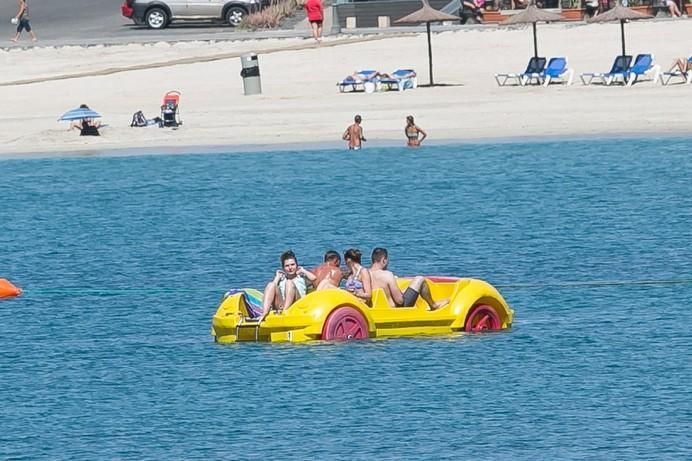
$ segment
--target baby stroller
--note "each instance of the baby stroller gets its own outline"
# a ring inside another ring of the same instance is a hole
[[[181,93],[178,91],[169,91],[164,95],[160,118],[159,127],[177,127],[183,124],[181,118],[180,120],[179,104]]]

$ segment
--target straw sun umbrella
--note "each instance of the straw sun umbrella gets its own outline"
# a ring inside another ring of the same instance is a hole
[[[615,21],[619,21],[621,26],[621,33],[622,55],[625,56],[626,54],[624,24],[626,21],[652,18],[652,16],[640,13],[629,8],[622,6],[618,0],[618,4],[610,10],[597,16],[591,18],[586,22],[593,23],[598,23]]]
[[[429,74],[430,86],[434,86],[432,58],[431,35],[431,22],[454,21],[458,21],[459,17],[442,12],[431,7],[427,0],[421,0],[423,5],[422,8],[410,14],[395,21],[395,23],[406,24],[420,24],[425,23],[426,25],[428,48]]]
[[[503,25],[532,24],[534,49],[534,57],[538,57],[537,39],[536,26],[537,22],[551,22],[564,20],[561,15],[553,13],[537,8],[533,1],[529,6],[521,12],[514,15],[501,23]]]

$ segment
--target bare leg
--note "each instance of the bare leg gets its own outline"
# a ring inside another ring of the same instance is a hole
[[[14,38],[10,40],[13,42],[17,42],[18,38],[19,40],[20,32],[17,32]]]
[[[316,39],[317,41],[321,41],[322,37],[322,25],[318,24],[317,26],[316,35]]]
[[[683,73],[686,72],[687,67],[687,63],[685,59],[681,58],[679,58],[674,61],[670,69],[668,70],[671,72],[674,70],[676,70]]]
[[[315,22],[311,23],[311,30],[313,39],[318,40],[317,32],[318,28],[318,27],[317,23],[313,23]]]
[[[423,283],[420,293],[421,297],[427,302],[431,310],[435,310],[440,308],[448,304],[449,300],[446,299],[435,302],[432,297],[429,287],[427,283]]]
[[[424,277],[420,276],[416,276],[412,281],[409,286],[411,288],[417,291],[420,295],[426,302],[431,310],[437,309],[447,304],[449,300],[443,300],[436,302],[432,299],[432,295],[430,291],[429,287]]]
[[[33,31],[32,29],[31,31],[29,31],[30,34],[32,38],[32,41],[36,42],[38,40],[34,32]]]
[[[284,292],[285,297],[281,311],[285,310],[292,305],[295,300],[296,296],[296,289],[294,284],[292,280],[286,280],[285,285]]]
[[[423,285],[425,281],[424,277],[420,276],[416,276],[411,282],[409,285],[409,287],[415,290],[419,293],[420,293],[422,285]]]
[[[263,309],[262,316],[266,316],[271,309],[273,305],[278,305],[280,304],[275,304],[278,293],[277,287],[275,283],[271,282],[266,285],[263,295]]]

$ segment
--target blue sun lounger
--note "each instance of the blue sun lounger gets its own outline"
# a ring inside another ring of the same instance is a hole
[[[564,57],[552,57],[547,66],[540,76],[540,80],[544,87],[552,83],[564,83],[567,85],[571,85],[574,75],[574,69],[567,69],[567,59]]]
[[[662,72],[660,75],[660,81],[662,85],[666,85],[670,84],[673,79],[679,79],[682,81],[677,83],[689,84],[692,83],[692,71],[684,71],[676,70],[674,71]],[[692,62],[692,56],[687,58],[687,63],[688,69]]]
[[[654,64],[654,56],[651,54],[639,54],[632,65],[625,74],[624,78],[628,86],[631,86],[643,77],[653,74],[652,81],[655,84],[659,77],[661,69],[659,65]]]
[[[412,69],[397,69],[389,75],[391,76],[378,79],[378,90],[383,91],[395,90],[402,91],[406,89],[413,89],[417,88],[417,73]]]
[[[522,73],[495,74],[494,76],[498,86],[506,86],[510,80],[514,80],[516,85],[524,86],[525,85],[534,78],[538,81],[546,65],[546,58],[542,57],[532,57],[529,61],[526,70]]]
[[[380,72],[374,70],[362,70],[348,76],[336,84],[340,92],[349,92],[366,91],[365,83],[372,82]]]
[[[584,85],[590,85],[597,82],[601,83],[605,85],[610,85],[617,76],[624,75],[628,70],[632,61],[632,56],[627,55],[616,56],[610,71],[605,73],[582,73],[580,76],[581,80]]]

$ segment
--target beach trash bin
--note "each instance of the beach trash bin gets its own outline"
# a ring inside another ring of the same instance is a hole
[[[244,94],[247,95],[261,94],[261,83],[259,66],[257,53],[250,53],[241,56],[241,61],[242,65],[241,76],[243,80]]]

